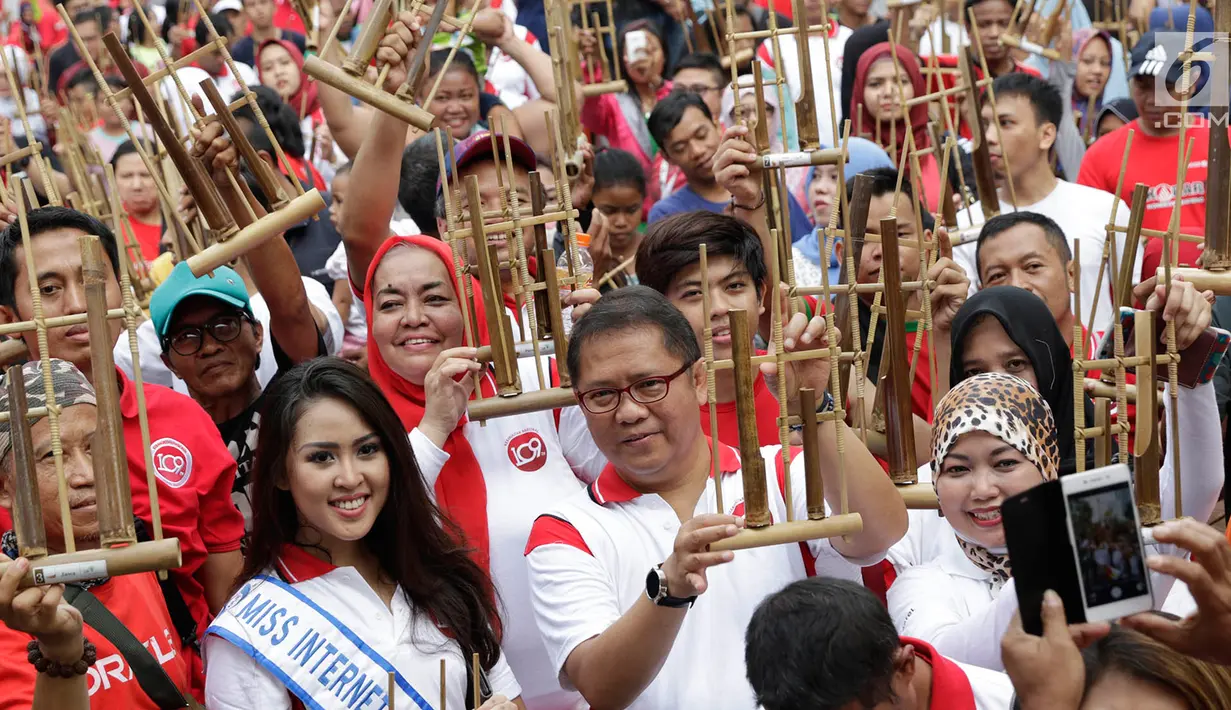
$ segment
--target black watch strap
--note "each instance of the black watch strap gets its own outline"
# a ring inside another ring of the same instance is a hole
[[[658,606],[673,608],[691,607],[696,602],[697,596],[685,598],[670,596],[666,587],[666,576],[661,564],[652,568],[647,578],[646,594],[649,599]]]

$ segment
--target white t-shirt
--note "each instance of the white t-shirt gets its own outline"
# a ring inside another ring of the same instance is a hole
[[[1073,304],[1080,309],[1080,319],[1096,341],[1112,324],[1111,285],[1114,279],[1109,266],[1103,270],[1101,288],[1097,288],[1106,235],[1106,227],[1111,219],[1112,205],[1118,202],[1115,223],[1120,226],[1127,226],[1130,209],[1123,201],[1107,192],[1079,184],[1058,180],[1051,194],[1034,204],[1018,206],[1018,210],[1035,212],[1049,217],[1062,228],[1071,251],[1077,238],[1081,243],[1080,265],[1081,304]],[[971,280],[971,295],[981,287],[976,264],[977,231],[968,242],[954,247],[954,260],[964,268]],[[985,221],[981,204],[976,202],[970,209],[970,216],[963,210],[958,212],[958,226],[982,225]],[[1125,252],[1125,234],[1116,234],[1116,263],[1118,268]],[[1135,284],[1140,271],[1144,247],[1137,251],[1133,269]],[[1002,199],[1000,206],[1002,214],[1013,211],[1013,206]],[[1094,327],[1090,327],[1090,313],[1097,299]]]
[[[828,38],[809,33],[809,50],[813,68],[812,72],[818,133],[821,143],[827,145],[833,144],[834,129],[837,119],[830,107],[830,97],[833,97],[834,109],[839,116],[845,112],[846,107],[841,107],[840,88],[845,44],[852,33],[852,29],[835,24],[837,31],[835,35]],[[802,79],[795,35],[779,37],[781,56],[792,101],[798,102],[802,91]],[[767,67],[777,72],[773,51],[767,40],[758,47],[757,55]],[[827,82],[825,67],[825,46],[828,42],[830,76]]]
[[[238,80],[228,67],[224,67],[224,74],[215,78],[199,67],[187,66],[176,70],[176,75],[190,97],[199,96],[203,105],[205,115],[215,114],[213,107],[200,88],[200,83],[207,79],[212,81],[224,101],[231,103],[235,94],[242,89],[241,81],[248,86],[260,85],[256,73],[252,66],[236,61],[236,66],[239,72]],[[159,81],[158,89],[167,108],[178,124],[181,135],[186,135],[190,116],[173,78],[169,76]]]
[[[500,99],[510,111],[515,109],[529,101],[540,98],[541,93],[524,68],[517,62],[498,48],[493,48],[488,58],[488,65],[485,80],[492,85]],[[536,50],[540,50],[540,42],[525,26],[514,24],[513,29],[514,36],[530,45]]]
[[[186,384],[169,370],[161,359],[162,348],[152,320],[141,321],[137,329],[138,343],[143,379],[145,383],[169,387],[182,394],[189,395]],[[341,347],[343,336],[343,327],[340,315],[333,303],[330,295],[321,283],[310,277],[301,277],[309,302],[325,315],[329,326],[328,331],[322,334],[329,355],[337,354]],[[270,312],[263,296],[259,292],[251,296],[250,302],[253,313],[258,322],[262,324],[265,333],[257,373],[260,385],[263,389],[277,372],[270,334]],[[113,350],[114,363],[129,377],[133,377],[133,358],[127,333],[122,333]]]
[[[566,660],[579,645],[607,630],[644,595],[646,574],[670,555],[681,524],[676,511],[657,494],[638,494],[609,466],[596,482],[551,509],[550,516],[571,529],[571,540],[548,533],[546,516],[537,524],[526,549],[535,614],[555,671],[562,675]],[[733,562],[708,570],[709,587],[690,609],[658,674],[637,699],[627,706],[630,710],[663,710],[669,708],[722,708],[726,710],[754,710],[756,703],[746,677],[743,636],[754,610],[765,597],[808,575],[808,564],[814,562],[816,573],[860,582],[862,566],[878,563],[880,556],[856,560],[843,557],[827,539],[736,551]],[[742,466],[734,449],[720,445],[720,475],[726,514],[743,515]],[[769,507],[775,521],[785,521],[786,505],[777,474],[767,476]],[[716,511],[714,479],[710,477],[696,505],[694,515]],[[789,468],[793,491],[804,491],[802,456],[796,456]],[[778,472],[778,445],[760,449],[767,472]],[[798,494],[793,497],[794,520],[806,519],[806,497]]]
[[[956,54],[959,48],[969,46],[970,42],[969,36],[957,21],[937,18],[929,26],[920,39],[919,57],[925,57],[944,54],[951,55]],[[948,51],[945,51],[945,39],[946,35],[948,39]],[[935,53],[932,47],[933,37],[937,45]]]
[[[472,660],[463,658],[459,645],[440,630],[427,614],[417,611],[399,586],[388,607],[353,567],[335,567],[312,557],[307,553],[288,544],[275,569],[265,571],[268,576],[280,576],[296,591],[312,600],[353,632],[356,637],[394,666],[402,677],[425,698],[439,699],[441,659],[445,664],[448,707],[463,708],[468,695],[467,670]],[[290,710],[293,701],[284,683],[244,651],[219,636],[207,635],[203,642],[203,654],[210,666],[206,676],[205,703],[211,710]],[[522,691],[503,654],[485,676],[493,692],[516,698]]]
[[[501,600],[505,650],[524,691],[528,705],[550,709],[574,707],[580,698],[575,692],[562,690],[534,621],[524,549],[536,518],[583,489],[584,483],[595,479],[607,462],[590,435],[578,405],[554,412],[550,410],[488,420],[485,424],[467,421],[463,430],[483,473],[487,496],[491,574]],[[449,456],[415,428],[409,436],[422,476],[431,491]],[[532,357],[518,360],[523,392],[539,389]]]

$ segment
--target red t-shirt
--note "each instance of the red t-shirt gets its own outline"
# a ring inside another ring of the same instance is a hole
[[[910,637],[900,637],[901,643],[910,645],[914,648],[916,657],[929,665],[932,672],[932,677],[929,710],[976,710],[977,706],[972,686],[966,673],[953,661],[943,656],[927,643]]]
[[[153,572],[115,577],[104,584],[90,590],[133,634],[159,662],[177,688],[190,692],[199,700],[203,699],[203,679],[199,674],[193,677],[191,668],[201,666],[194,652],[183,650],[168,613],[156,577]],[[158,706],[147,696],[136,681],[127,662],[114,646],[87,624],[83,635],[97,647],[97,660],[88,670],[86,681],[92,707],[131,710],[157,710]],[[0,657],[5,659],[5,671],[0,674],[0,710],[28,710],[32,705],[37,674],[34,667],[26,661],[26,647],[32,637],[0,625]]]
[[[163,230],[161,224],[149,224],[138,220],[130,215],[128,222],[145,261],[151,261],[159,256],[160,250],[160,244]]]
[[[275,0],[275,8],[273,16],[273,23],[275,27],[285,30],[293,31],[306,36],[307,34],[303,20],[295,11],[293,5],[287,0]]]
[[[1149,186],[1143,222],[1143,228],[1162,230],[1168,229],[1175,201],[1177,165],[1180,150],[1179,135],[1164,137],[1150,136],[1141,130],[1138,119],[1096,141],[1085,153],[1077,179],[1078,183],[1115,193],[1129,131],[1135,131],[1120,197],[1130,205],[1135,184],[1143,183]],[[1196,126],[1185,130],[1186,141],[1192,139],[1192,157],[1186,170],[1179,215],[1181,232],[1189,234],[1203,234],[1205,226],[1207,163],[1209,126]],[[1155,273],[1162,260],[1162,239],[1152,238],[1145,245],[1141,278],[1147,278]],[[1199,252],[1197,243],[1180,242],[1179,247],[1180,265],[1194,265]]]
[[[931,424],[933,415],[930,381],[930,354],[929,339],[925,336],[920,344],[920,351],[916,361],[914,378],[911,384],[912,413]],[[906,323],[906,351],[908,360],[905,364],[909,373],[910,362],[918,335],[918,321],[914,321]]]
[[[777,419],[779,411],[779,404],[775,393],[769,389],[762,374],[758,371],[753,382],[754,398],[756,412],[758,439],[761,446],[777,445],[781,443]],[[740,443],[736,402],[734,401],[717,404],[718,439],[723,444],[738,449]],[[709,404],[700,406],[702,428],[706,436],[712,436],[710,429]]]

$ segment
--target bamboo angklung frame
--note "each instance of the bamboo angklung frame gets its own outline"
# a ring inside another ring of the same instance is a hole
[[[348,0],[321,52],[321,56],[308,56],[302,69],[309,76],[372,106],[426,133],[431,130],[436,116],[414,103],[415,92],[422,77],[426,74],[428,55],[432,48],[432,38],[444,15],[444,0],[438,0],[412,59],[407,79],[397,91],[391,94],[383,90],[382,86],[389,67],[382,67],[374,85],[363,80],[367,69],[374,58],[380,42],[394,17],[394,0],[377,0],[353,46],[351,54],[344,60],[340,68],[321,58],[327,55],[344,20],[349,4]],[[476,13],[472,13],[463,21],[447,17],[450,23],[462,28],[463,33],[468,32]],[[426,9],[423,0],[415,0],[411,8],[413,14]],[[434,86],[425,104],[429,105],[435,92]],[[451,51],[458,49],[456,43]]]
[[[1057,50],[1049,47],[1060,29],[1059,20],[1066,9],[1069,0],[1057,0],[1052,11],[1047,17],[1037,41],[1030,40],[1026,35],[1026,28],[1030,16],[1034,11],[1035,0],[1018,0],[1011,16],[1009,28],[999,36],[999,42],[1002,46],[1019,49],[1055,61],[1069,61],[1060,56]]]
[[[32,566],[18,587],[172,569],[181,565],[179,540],[163,536],[136,340],[138,316],[125,269],[120,269],[124,309],[107,310],[105,293],[108,268],[97,236],[81,236],[81,244],[87,313],[51,319],[43,317],[42,300],[34,280],[29,281],[34,320],[6,325],[6,333],[35,331],[40,351],[44,391],[48,393],[46,406],[28,410],[20,365],[10,369],[6,383],[10,396],[9,410],[0,415],[12,423],[16,501],[14,520],[20,554],[31,559]],[[73,533],[59,425],[61,408],[54,399],[47,336],[48,329],[86,322],[91,332],[91,354],[96,392],[98,425],[94,445],[95,482],[101,549],[77,552]],[[136,543],[127,463],[119,408],[119,395],[111,354],[108,319],[125,318],[134,361],[134,377],[152,514],[152,541]],[[48,417],[53,459],[58,481],[61,523],[64,531],[65,553],[48,556],[29,433],[29,417]],[[36,272],[27,219],[27,198],[22,186],[11,182],[28,272]],[[12,563],[5,561],[0,564],[0,574]]]
[[[567,89],[577,77],[594,78],[597,73],[596,82],[582,81],[582,93],[586,98],[612,93],[622,93],[628,91],[627,81],[623,78],[622,59],[618,54],[619,48],[614,20],[612,0],[553,0],[548,3],[549,22],[548,39],[554,66],[556,62],[557,52],[561,51],[561,68],[568,73],[557,79],[558,106],[563,115],[568,115],[558,97],[567,95],[570,108],[574,98]],[[583,71],[576,36],[567,31],[571,27],[574,7],[579,17],[581,30],[594,32],[597,41],[599,62],[597,67],[587,67],[588,71]],[[606,23],[602,22],[599,14],[590,10],[595,4],[605,12]],[[607,57],[607,42],[617,56]],[[565,146],[572,145],[565,134]]]

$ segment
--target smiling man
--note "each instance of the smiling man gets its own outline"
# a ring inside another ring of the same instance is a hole
[[[850,510],[863,516],[863,530],[854,536],[729,552],[709,552],[707,545],[738,534],[744,509],[740,455],[732,448],[719,444],[719,476],[712,477],[710,441],[704,436],[695,409],[706,401],[705,365],[688,320],[657,291],[634,285],[603,296],[573,328],[568,357],[573,384],[595,442],[610,462],[594,483],[537,519],[526,548],[535,612],[548,652],[562,681],[579,690],[591,706],[648,709],[698,707],[750,710],[757,707],[743,667],[743,634],[756,605],[764,598],[810,573],[860,580],[860,566],[877,562],[906,529],[906,511],[888,478],[848,428],[843,462]],[[775,520],[784,521],[788,510],[781,490],[788,474],[796,491],[804,490],[802,456],[796,456],[787,470],[781,468],[778,446],[761,449],[769,475],[770,508]],[[822,474],[830,507],[838,507],[839,458],[835,422],[824,422],[818,432]],[[792,363],[786,375],[791,393],[804,386],[825,392],[829,369]],[[794,519],[806,517],[804,495],[794,496]],[[721,485],[726,509],[716,510],[715,485]]]
[[[1044,80],[1016,72],[994,80],[995,108],[986,100],[981,111],[1002,215],[1018,210],[1042,214],[1057,224],[1070,256],[1080,241],[1080,261],[1075,263],[1081,282],[1081,303],[1072,303],[1072,309],[1080,308],[1082,322],[1088,325],[1094,311],[1093,333],[1099,338],[1113,320],[1112,275],[1105,269],[1100,276],[1100,266],[1105,260],[1106,227],[1115,210],[1115,225],[1128,226],[1129,207],[1110,192],[1058,179],[1049,161],[1063,117],[1062,98],[1058,90]],[[981,287],[1005,283],[991,280],[980,270],[974,241],[968,241],[954,249],[954,259],[971,275],[971,293]],[[980,202],[958,213],[958,223],[962,228],[987,222]],[[1125,250],[1125,235],[1119,234],[1115,243],[1115,264],[1122,263]],[[1133,273],[1136,282],[1142,258],[1139,249]],[[1071,257],[1063,259],[1062,271]],[[1069,338],[1072,329],[1064,331]]]

